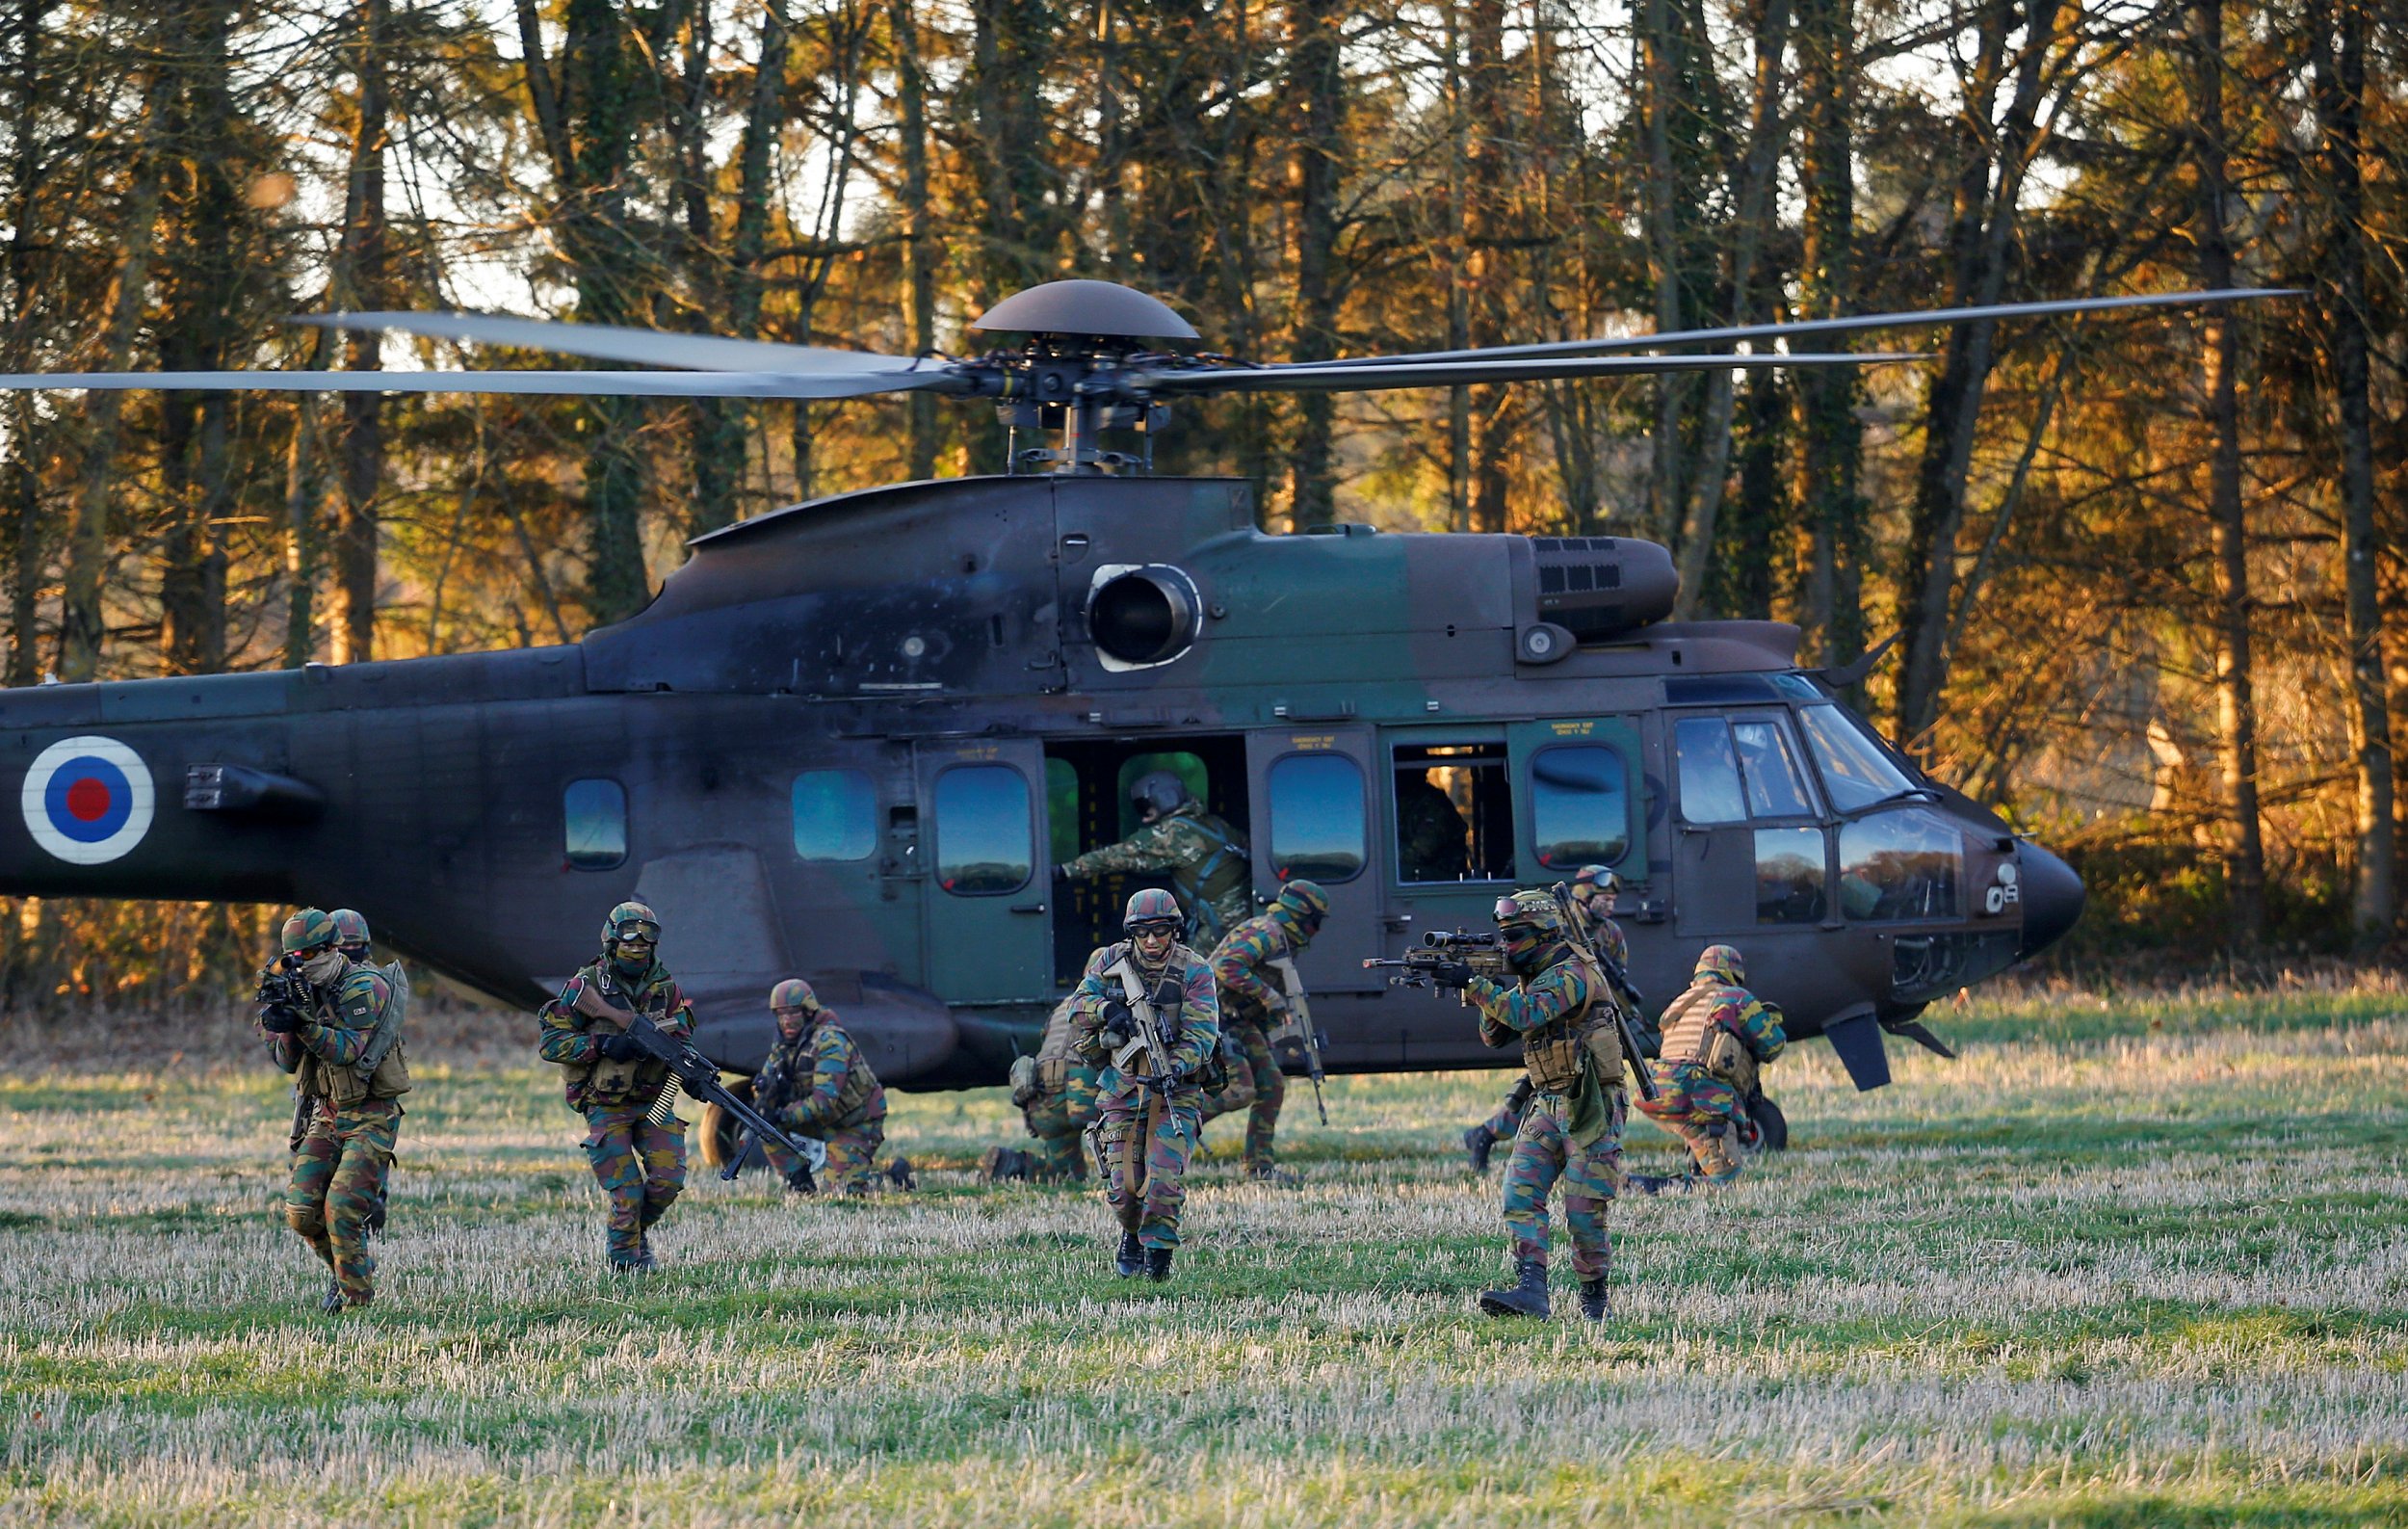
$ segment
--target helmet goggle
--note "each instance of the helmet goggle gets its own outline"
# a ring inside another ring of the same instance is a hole
[[[1151,936],[1173,936],[1182,928],[1180,920],[1165,919],[1147,919],[1131,923],[1127,927],[1129,933],[1136,937],[1145,937]]]
[[[660,933],[658,924],[649,920],[630,918],[622,921],[614,927],[613,939],[615,943],[630,944],[656,945]]]

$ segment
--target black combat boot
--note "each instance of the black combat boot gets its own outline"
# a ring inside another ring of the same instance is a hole
[[[1030,1176],[1028,1153],[1022,1149],[998,1146],[988,1148],[982,1158],[982,1173],[986,1182],[997,1183],[1017,1180],[1027,1180]]]
[[[651,1273],[657,1270],[658,1264],[654,1253],[649,1245],[647,1232],[640,1235],[633,1267],[638,1272]]]
[[[1144,1250],[1144,1263],[1146,1278],[1155,1282],[1165,1282],[1170,1279],[1173,1254],[1172,1247]]]
[[[900,1191],[916,1191],[916,1178],[913,1166],[907,1157],[899,1155],[888,1166],[884,1173],[893,1189]]]
[[[606,1255],[607,1266],[613,1273],[641,1273],[644,1267],[640,1251],[632,1250],[610,1249]]]
[[[800,1195],[815,1195],[817,1186],[809,1167],[806,1163],[799,1163],[786,1174],[785,1185],[790,1192]]]
[[[1477,1174],[1483,1174],[1489,1170],[1492,1151],[1497,1140],[1497,1135],[1482,1122],[1469,1128],[1463,1133],[1462,1142],[1469,1157],[1470,1171]]]
[[[1483,1291],[1479,1299],[1479,1307],[1485,1314],[1503,1316],[1516,1315],[1545,1318],[1551,1314],[1548,1290],[1548,1271],[1546,1263],[1540,1258],[1525,1256],[1518,1260],[1518,1281],[1514,1288]]]
[[[1607,1277],[1601,1276],[1581,1280],[1579,1300],[1581,1312],[1584,1318],[1591,1322],[1602,1322],[1611,1314]]]
[[[322,1314],[338,1314],[346,1308],[348,1303],[338,1278],[331,1280],[320,1307]]]
[[[1693,1174],[1657,1175],[1634,1173],[1626,1175],[1627,1187],[1639,1194],[1650,1196],[1684,1193],[1693,1186]]]
[[[1135,1231],[1123,1231],[1115,1258],[1114,1269],[1117,1276],[1124,1279],[1133,1278],[1145,1270],[1147,1262],[1147,1254]]]

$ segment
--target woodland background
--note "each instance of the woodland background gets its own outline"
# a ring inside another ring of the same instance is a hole
[[[1935,770],[2069,854],[2091,883],[2091,911],[2053,961],[2094,977],[2384,954],[2397,939],[2395,728],[2408,687],[2400,465],[2408,412],[2402,174],[2408,9],[2396,4],[2072,3],[2068,0],[0,0],[0,370],[458,365],[450,345],[368,341],[283,321],[336,309],[469,307],[906,352],[976,350],[965,322],[1009,291],[1066,274],[1118,278],[1165,297],[1220,351],[1261,359],[1310,358],[2023,299],[2248,284],[2306,288],[2307,297],[2210,310],[1906,331],[1863,340],[1933,357],[1859,376],[1751,374],[1219,401],[1184,409],[1162,463],[1255,477],[1269,524],[1649,535],[1676,547],[1687,612],[1796,620],[1811,662],[1842,663],[1898,632],[1865,707]],[[910,476],[997,469],[1004,440],[984,412],[916,397],[815,405],[296,395],[17,393],[0,397],[0,566],[8,684],[261,668],[564,641],[639,607],[694,533],[801,498]],[[0,1009],[218,995],[257,960],[264,909],[0,901]]]

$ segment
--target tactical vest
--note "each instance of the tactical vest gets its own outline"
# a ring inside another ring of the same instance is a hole
[[[1225,829],[1217,827],[1199,810],[1187,816],[1187,821],[1204,838],[1216,847],[1213,852],[1192,873],[1198,896],[1205,905],[1215,905],[1246,879],[1246,851]]]
[[[617,1103],[636,1094],[656,1091],[667,1082],[667,1065],[649,1058],[613,1059],[601,1056],[598,1051],[586,1062],[560,1063],[572,1089],[582,1091],[582,1097],[600,1103]],[[614,976],[609,993],[598,991],[608,962],[598,962],[580,971],[599,998],[616,1008],[629,1009],[657,1023],[666,1019],[683,999],[677,984],[664,973],[638,993],[632,993]],[[616,1028],[587,1015],[586,1034],[611,1034]]]
[[[1048,1097],[1060,1094],[1067,1086],[1070,1072],[1075,1064],[1073,1053],[1074,1029],[1069,1003],[1065,1002],[1057,1006],[1049,1016],[1034,1060],[1034,1083],[1040,1095]]]
[[[1191,949],[1174,939],[1159,973],[1149,979],[1139,970],[1133,941],[1123,941],[1111,948],[1101,972],[1107,980],[1119,983],[1122,995],[1141,1028],[1151,1027],[1165,1054],[1179,1043],[1183,1031],[1184,1002],[1164,1014],[1150,997],[1171,970],[1184,970],[1198,960]],[[1145,1056],[1140,1041],[1132,1041],[1112,1062],[1124,1075],[1146,1076]]]
[[[339,1113],[367,1099],[394,1099],[410,1089],[401,1035],[408,989],[396,963],[385,967],[368,967],[383,985],[383,1001],[365,1051],[353,1065],[332,1065],[303,1047],[295,1076],[302,1093],[328,1100]],[[334,993],[320,998],[313,1019],[327,1028],[341,1028],[333,1001],[340,991],[339,985]]]
[[[1726,1082],[1743,1095],[1755,1093],[1759,1064],[1744,1039],[1727,1024],[1714,1021],[1714,1011],[1725,1001],[1744,1006],[1753,997],[1745,989],[1716,982],[1695,983],[1667,1007],[1661,1018],[1662,1035],[1661,1056],[1666,1064],[1692,1063],[1703,1067],[1710,1074]]]
[[[1579,1008],[1526,1033],[1523,1039],[1524,1067],[1533,1088],[1541,1094],[1567,1094],[1577,1088],[1584,1068],[1592,1072],[1603,1086],[1613,1087],[1622,1081],[1621,1046],[1608,1020],[1610,1011],[1602,970],[1584,953],[1573,949],[1564,960],[1581,967],[1588,996]]]

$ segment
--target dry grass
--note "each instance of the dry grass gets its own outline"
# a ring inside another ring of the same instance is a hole
[[[306,1314],[316,1283],[273,1216],[284,1109],[266,1072],[213,1067],[0,1078],[0,1520],[122,1523],[1516,1524],[1680,1520],[2023,1523],[2373,1523],[2408,1520],[2408,999],[2373,989],[2097,1002],[2056,990],[1976,1004],[1954,1021],[1964,1060],[1901,1056],[1895,1089],[1859,1096],[1818,1044],[1775,1075],[1799,1146],[1721,1198],[1617,1205],[1617,1319],[1604,1330],[1483,1322],[1468,1305],[1498,1265],[1495,1192],[1459,1173],[1452,1137],[1501,1091],[1494,1073],[1339,1081],[1329,1129],[1298,1125],[1292,1150],[1308,1182],[1291,1193],[1240,1184],[1217,1154],[1189,1200],[1192,1244],[1171,1287],[1128,1287],[1103,1274],[1102,1212],[1085,1195],[973,1187],[966,1168],[1007,1122],[995,1094],[902,1096],[892,1143],[936,1168],[913,1198],[803,1205],[703,1177],[665,1227],[666,1274],[632,1286],[600,1273],[597,1199],[549,1079],[529,1068],[428,1065],[407,1123],[382,1305],[337,1326]],[[1662,1138],[1636,1125],[1635,1157],[1665,1167]]]

